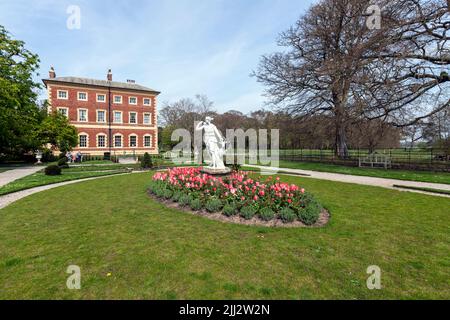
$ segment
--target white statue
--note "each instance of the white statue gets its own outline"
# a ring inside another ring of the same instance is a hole
[[[204,130],[204,141],[206,145],[206,148],[211,160],[209,167],[213,169],[222,170],[226,168],[223,161],[223,156],[225,152],[226,142],[222,135],[215,125],[210,122],[215,119],[209,117],[206,117],[204,122],[199,122],[195,130]]]

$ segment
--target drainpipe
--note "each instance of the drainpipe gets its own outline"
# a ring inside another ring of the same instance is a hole
[[[112,137],[111,118],[111,85],[109,80],[108,83],[108,139],[109,153],[111,158],[112,156],[111,152],[112,150]]]

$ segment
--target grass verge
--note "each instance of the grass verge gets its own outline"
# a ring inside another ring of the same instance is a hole
[[[113,170],[98,172],[93,171],[79,172],[71,172],[64,169],[61,175],[53,176],[47,176],[42,172],[38,172],[11,182],[1,187],[0,188],[0,196],[8,194],[15,192],[29,189],[40,186],[69,181],[93,177],[104,176],[118,174],[127,172],[123,170]]]

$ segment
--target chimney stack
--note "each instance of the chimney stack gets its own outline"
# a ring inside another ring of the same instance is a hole
[[[51,65],[51,67],[49,71],[49,77],[50,79],[54,79],[56,76],[56,74],[54,69]]]
[[[112,81],[112,74],[111,69],[108,70],[107,79],[108,81]]]

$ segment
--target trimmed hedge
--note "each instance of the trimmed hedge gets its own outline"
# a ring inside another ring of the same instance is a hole
[[[61,168],[59,166],[55,165],[50,165],[46,167],[44,171],[45,173],[45,175],[53,176],[57,175],[61,175]]]

